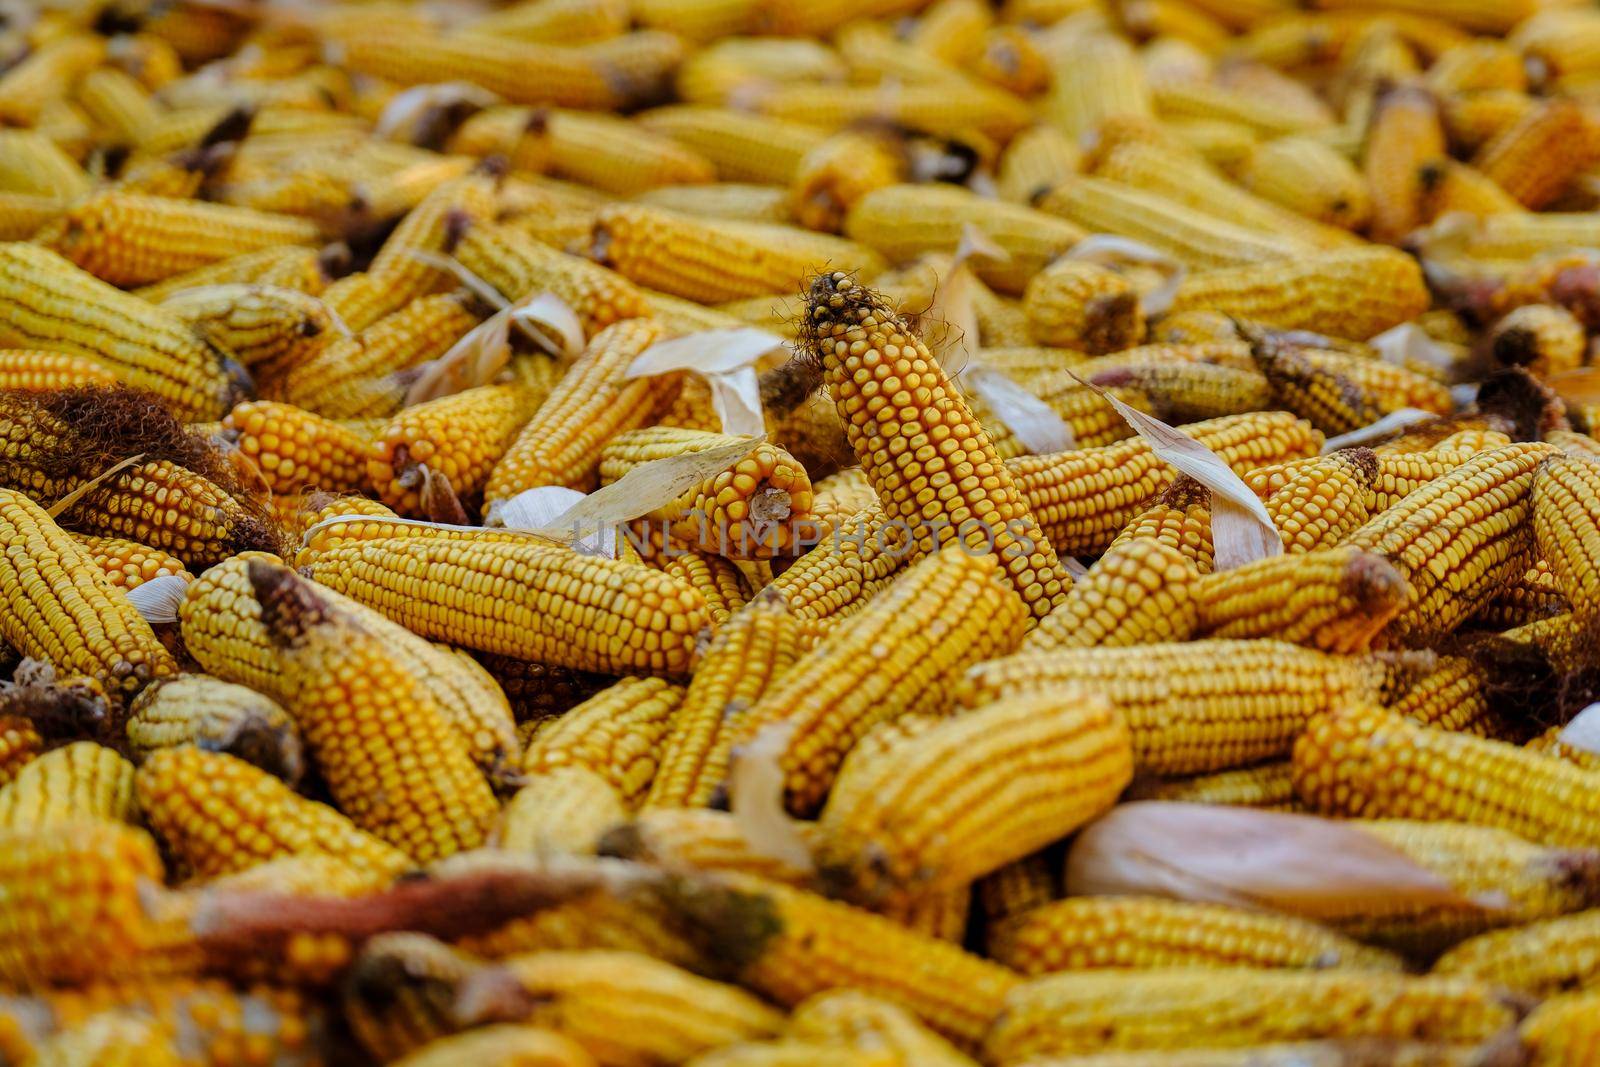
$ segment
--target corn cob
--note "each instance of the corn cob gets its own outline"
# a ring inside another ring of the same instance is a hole
[[[777,1003],[791,1007],[820,992],[849,987],[901,1005],[938,1033],[964,1047],[974,1046],[1001,1009],[1006,994],[1019,980],[1011,971],[962,951],[956,946],[910,931],[891,920],[793,888],[747,876],[726,874],[667,886],[665,894],[670,904],[704,935],[736,970],[738,981]]]
[[[1025,651],[1044,651],[1063,648],[1112,647],[1184,641],[1194,634],[1200,611],[1195,594],[1199,572],[1185,554],[1155,537],[1137,537],[1113,546],[1076,582],[1059,607],[1046,616],[1022,643]]]
[[[497,807],[487,782],[472,763],[467,744],[430,692],[400,666],[380,632],[369,629],[288,569],[255,559],[246,566],[263,625],[285,670],[306,672],[287,704],[338,804],[358,825],[422,862],[481,844]],[[361,723],[381,720],[383,733],[373,736]],[[367,686],[353,689],[347,679],[361,676]],[[361,731],[362,744],[350,746],[351,731]]]
[[[103,38],[85,33],[68,33],[55,38],[11,66],[0,77],[0,118],[11,125],[36,126],[48,104],[64,97],[78,78],[101,64],[105,53],[106,42]]]
[[[645,128],[670,136],[713,162],[722,181],[745,181],[787,185],[791,182],[805,154],[823,142],[828,135],[825,129],[727,109],[689,105],[675,105],[641,113],[636,120]]]
[[[900,1061],[887,1050],[858,1050],[829,1043],[785,1039],[780,1041],[733,1043],[701,1054],[688,1061],[686,1067],[798,1067],[823,1062],[843,1067],[891,1067]]]
[[[685,214],[752,222],[789,223],[797,221],[791,206],[791,193],[782,186],[727,182],[711,184],[694,184],[661,186],[636,195],[633,199],[641,203]]]
[[[551,1027],[569,1036],[604,1063],[682,1062],[697,1052],[739,1040],[773,1035],[782,1028],[782,1015],[743,990],[691,975],[669,964],[633,953],[592,950],[544,952],[514,957],[467,977],[460,991],[457,1008],[468,1021],[511,1020]]]
[[[192,745],[203,751],[226,753],[294,784],[303,770],[302,744],[295,723],[276,702],[249,689],[202,675],[177,675],[147,687],[131,705],[127,733],[133,755],[142,761],[163,750]]]
[[[656,773],[655,750],[668,732],[684,695],[683,687],[654,678],[629,678],[619,682],[576,707],[538,733],[524,755],[522,767],[529,776],[574,766],[596,773],[609,784],[628,807],[636,806],[646,793]]]
[[[1413,85],[1399,85],[1390,89],[1378,98],[1367,133],[1363,154],[1364,172],[1371,194],[1371,227],[1375,238],[1393,242],[1405,237],[1422,221],[1420,204],[1422,191],[1419,179],[1421,167],[1430,160],[1447,154],[1438,103],[1428,91]]]
[[[1326,456],[1282,467],[1284,478],[1273,478],[1273,486],[1264,499],[1269,513],[1280,532],[1285,551],[1294,555],[1333,546],[1369,519],[1368,505],[1380,467],[1379,459],[1368,449],[1338,450]],[[1251,475],[1251,485],[1262,474]]]
[[[162,308],[192,326],[205,340],[261,375],[274,376],[285,368],[314,358],[332,340],[339,325],[319,298],[293,289],[263,285],[219,285],[178,292],[162,301]]]
[[[806,648],[840,621],[861,611],[872,598],[890,583],[905,564],[908,552],[901,529],[886,521],[881,509],[874,505],[835,525],[835,530],[769,584],[775,593],[782,594],[790,612],[800,621]]]
[[[367,443],[361,436],[337,423],[288,404],[266,401],[250,401],[236,406],[223,421],[225,439],[238,448],[260,474],[263,482],[274,494],[292,494],[310,487],[335,492],[352,492],[364,488]]]
[[[1573,178],[1600,158],[1600,137],[1579,105],[1570,99],[1553,99],[1537,107],[1484,144],[1473,159],[1473,165],[1525,207],[1535,210],[1546,206],[1558,197]]]
[[[1218,970],[1162,970],[1130,973],[1066,974],[1035,979],[1017,988],[1007,1000],[1006,1012],[984,1043],[985,1056],[996,1063],[1018,1063],[1033,1057],[1117,1049],[1190,1048],[1202,1042],[1219,1048],[1308,1039],[1370,1037],[1466,1043],[1481,1041],[1514,1021],[1515,1013],[1490,986],[1469,981],[1374,972],[1299,973],[1265,969],[1230,968]]]
[[[892,1052],[897,1062],[925,1067],[973,1067],[974,1062],[943,1038],[927,1029],[899,1005],[873,995],[852,990],[840,990],[818,994],[802,1002],[791,1016],[785,1033],[788,1040],[812,1041],[866,1052],[882,1050]]]
[[[790,227],[697,218],[635,204],[615,204],[597,211],[593,230],[595,257],[635,283],[688,299],[711,303],[793,290],[816,271],[836,267],[874,274],[886,266],[876,252],[852,241]]]
[[[712,162],[666,135],[653,133],[617,117],[558,110],[546,115],[544,132],[549,154],[549,165],[552,173],[616,195],[630,195],[655,186],[712,181],[717,176]]]
[[[748,838],[737,817],[725,811],[684,807],[642,810],[635,819],[614,825],[601,839],[599,847],[602,854],[617,856],[676,872],[713,871],[734,871],[792,885],[806,886],[811,872],[782,857],[767,854]],[[812,824],[799,824],[798,828],[808,844],[815,838]]]
[[[491,506],[528,489],[546,485],[563,485],[587,490],[596,484],[602,460],[602,444],[617,433],[644,425],[660,402],[660,384],[647,379],[625,379],[623,375],[636,356],[662,337],[662,329],[652,319],[620,322],[597,333],[591,342],[495,462],[484,485],[484,500]]]
[[[1600,592],[1595,583],[1595,564],[1600,555],[1600,525],[1597,521],[1597,494],[1600,490],[1600,470],[1591,460],[1555,455],[1544,462],[1535,478],[1533,492],[1534,532],[1540,555],[1548,561],[1556,583],[1572,606],[1574,615],[1582,625],[1600,616]]]
[[[802,83],[759,88],[752,94],[755,110],[765,115],[834,130],[876,118],[935,136],[957,136],[971,132],[1003,142],[1034,120],[1026,101],[997,87],[975,82],[963,82],[955,93],[948,82],[921,82],[891,86],[844,86]]]
[[[20,244],[0,245],[0,270],[4,275],[4,326],[0,328],[0,344],[59,352],[101,360],[128,384],[151,391],[170,403],[181,419],[202,420],[221,416],[231,389],[219,357],[175,317],[99,281],[46,249]]]
[[[15,829],[42,829],[84,820],[133,821],[133,766],[115,751],[85,740],[54,749],[26,763],[11,782],[0,789],[0,826]]]
[[[628,810],[619,791],[600,773],[575,764],[527,775],[522,785],[504,808],[493,840],[501,848],[544,855],[595,855],[605,833],[626,820]],[[530,751],[537,743],[537,736],[529,742]]]
[[[719,629],[700,657],[680,708],[663,739],[655,773],[642,803],[645,808],[698,806],[706,804],[727,773],[732,736],[726,724],[752,706],[785,674],[800,653],[797,628],[780,595],[760,597]]]
[[[1384,951],[1368,948],[1307,920],[1225,906],[1154,898],[1096,896],[1067,899],[1035,908],[992,931],[989,949],[996,960],[1026,975],[1108,968],[1145,970],[1242,967],[1320,970],[1325,969],[1399,971],[1400,959]]]
[[[1137,438],[1113,445],[1010,460],[1006,465],[1049,542],[1067,555],[1092,555],[1104,551],[1151,500],[1171,486],[1175,473],[1158,459],[1143,440]],[[1220,418],[1184,427],[1185,432],[1213,450],[1240,475],[1267,464],[1309,456],[1320,445],[1321,435],[1305,422],[1281,411]]]
[[[1239,176],[1244,187],[1261,197],[1321,223],[1356,231],[1366,224],[1371,212],[1371,201],[1365,177],[1344,157],[1321,142],[1309,137],[1291,136],[1269,142],[1255,149],[1244,163]]]
[[[1023,306],[1032,338],[1039,343],[1075,349],[1098,354],[1126,349],[1143,336],[1143,321],[1137,293],[1128,279],[1109,269],[1088,262],[1064,260],[1043,268],[1028,282]]]
[[[1543,844],[1588,846],[1600,839],[1589,799],[1588,773],[1556,758],[1526,751],[1505,743],[1417,725],[1381,709],[1356,703],[1314,721],[1295,747],[1295,791],[1323,812],[1374,817],[1451,819],[1507,829]],[[1516,806],[1507,806],[1498,797],[1510,787],[1523,798]],[[1404,778],[1396,779],[1394,768],[1405,768]]]
[[[1131,519],[1106,550],[1106,554],[1144,540],[1155,541],[1178,552],[1200,574],[1210,574],[1213,566],[1210,513],[1210,493],[1191,479],[1183,477],[1167,489],[1158,501]]]
[[[504,1024],[483,1027],[458,1035],[437,1040],[394,1062],[399,1067],[441,1067],[468,1062],[487,1067],[587,1067],[595,1062],[582,1045],[555,1031],[537,1026]]]
[[[1107,696],[1129,722],[1136,769],[1141,774],[1175,775],[1225,770],[1288,754],[1297,736],[1319,715],[1353,700],[1374,699],[1393,671],[1405,667],[1382,659],[1335,656],[1279,642],[1214,640],[1123,648],[1098,648],[1029,652],[980,664],[968,670],[954,692],[957,706],[968,708],[1062,684],[1079,685]]]
[[[320,554],[309,567],[316,581],[378,609],[416,633],[454,645],[563,667],[617,673],[684,674],[688,669],[695,634],[708,623],[704,598],[675,579],[640,565],[585,556],[525,538],[508,543],[425,538],[393,538],[351,543]],[[493,577],[494,569],[507,568],[490,583],[504,590],[491,599],[462,595]],[[431,580],[425,589],[416,589],[411,568],[425,568]],[[558,589],[560,607],[549,598]]]
[[[366,479],[379,498],[405,516],[430,518],[429,495],[440,478],[463,507],[476,510],[487,482],[543,399],[537,391],[513,384],[484,386],[406,408],[395,415],[367,448]]]
[[[1503,630],[1570,612],[1573,606],[1559,588],[1547,562],[1540,560],[1522,576],[1508,583],[1474,617],[1472,622],[1490,629]]]
[[[392,1062],[459,1029],[451,1015],[456,989],[482,963],[475,956],[423,934],[402,932],[380,934],[365,943],[354,959],[341,989],[343,1011],[357,1040],[369,1054],[384,1062]]]
[[[109,387],[117,384],[116,375],[102,362],[87,357],[62,353],[21,349],[0,349],[0,389],[46,392],[83,387]]]
[[[1534,922],[1522,927],[1479,934],[1451,948],[1435,962],[1431,974],[1482,980],[1539,997],[1548,997],[1568,990],[1592,988],[1596,984],[1595,931],[1600,912],[1586,911],[1577,914]]]
[[[328,281],[321,252],[305,246],[288,245],[239,254],[173,277],[161,282],[135,290],[135,294],[153,303],[160,303],[179,292],[214,285],[253,284],[292,289],[314,296],[320,294]]]
[[[881,132],[846,130],[833,135],[809,151],[797,165],[790,187],[789,206],[794,221],[809,229],[837,233],[845,226],[847,214],[860,199],[875,190],[891,186],[905,179],[908,166],[907,152],[903,144]]]
[[[539,910],[484,934],[466,938],[457,943],[463,948],[493,959],[550,949],[609,949],[642,953],[700,973],[716,973],[716,966],[690,938],[691,931],[665,903],[649,895],[616,893],[603,889],[581,895],[572,901]]]
[[[15,780],[18,773],[31,761],[37,758],[44,749],[44,740],[31,720],[21,716],[8,714],[0,717],[0,789]]]
[[[77,86],[76,99],[95,126],[109,134],[114,143],[137,145],[159,120],[161,109],[146,88],[130,74],[112,67],[103,67],[87,73]]]
[[[1007,146],[1000,157],[997,187],[1002,198],[1018,203],[1030,204],[1051,188],[1067,179],[1079,170],[1081,160],[1078,148],[1057,126],[1042,124],[1020,132]]]
[[[284,856],[325,854],[378,877],[394,877],[410,867],[407,855],[362,830],[336,810],[294,794],[282,781],[229,755],[184,745],[152,752],[138,771],[137,784],[139,808],[146,823],[161,840],[178,867],[191,876],[210,878],[242,871]]]
[[[1399,568],[1379,554],[1345,545],[1302,555],[1287,555],[1262,560],[1210,576],[1196,583],[1193,592],[1198,608],[1196,632],[1218,638],[1266,637],[1310,646],[1331,652],[1346,653],[1365,651],[1387,624],[1409,605],[1413,591]]]
[[[1488,341],[1494,358],[1500,363],[1511,366],[1526,366],[1539,377],[1575,369],[1581,365],[1586,353],[1587,338],[1583,326],[1571,312],[1557,306],[1530,304],[1512,310],[1494,325]]]
[[[818,824],[817,862],[825,877],[839,880],[853,900],[879,905],[960,887],[1067,834],[1111,806],[1132,775],[1127,728],[1108,703],[1084,692],[1045,690],[978,708],[895,746],[879,760],[851,760],[842,773]],[[981,797],[992,797],[1000,807],[988,808]],[[915,823],[903,819],[906,812],[918,812]],[[958,777],[945,778],[942,767]]]
[[[1115,234],[1141,241],[1193,268],[1205,270],[1282,261],[1304,253],[1306,247],[1293,239],[1261,233],[1216,217],[1159,194],[1099,177],[1075,176],[1057,185],[1037,201],[1039,211],[1066,219],[1084,231]]]
[[[0,192],[0,241],[22,241],[30,239],[43,228],[59,219],[67,209],[69,202],[53,196]]]
[[[1284,760],[1265,763],[1246,768],[1180,778],[1136,780],[1126,796],[1133,800],[1148,800],[1247,807],[1270,811],[1302,811],[1303,807],[1294,795],[1291,764]]]
[[[665,558],[654,561],[662,571],[699,592],[706,602],[712,630],[716,631],[749,601],[747,583],[737,564],[724,556],[694,549],[683,551],[665,546]]]
[[[92,181],[77,163],[50,140],[34,131],[0,130],[0,191],[54,197],[69,200],[82,196],[89,191]]]
[[[1283,102],[1264,99],[1257,93],[1213,83],[1187,82],[1166,82],[1150,87],[1156,114],[1165,119],[1223,119],[1246,126],[1264,137],[1282,136],[1315,130],[1329,124],[1326,112],[1319,109],[1316,114],[1282,106]]]
[[[1524,1048],[1528,1050],[1532,1067],[1591,1067],[1600,1053],[1600,1033],[1596,1030],[1594,1013],[1596,994],[1588,991],[1549,998],[1535,1008],[1519,1026],[1518,1035]]]
[[[1094,133],[1105,119],[1124,116],[1151,117],[1153,113],[1150,90],[1136,55],[1126,41],[1114,36],[1085,34],[1067,45],[1052,57],[1052,85],[1043,105],[1043,116],[1074,143],[1082,143],[1085,137]]]
[[[1569,744],[1562,739],[1564,726],[1555,726],[1527,742],[1525,749],[1555,756],[1588,770],[1600,769],[1600,754]]]
[[[1005,588],[992,556],[970,556],[965,549],[949,547],[918,564],[854,618],[829,634],[816,648],[802,658],[728,727],[734,746],[753,740],[767,727],[784,723],[791,731],[779,763],[785,775],[788,803],[797,812],[815,811],[826,794],[846,752],[875,724],[917,710],[935,710],[944,704],[943,688],[970,664],[1011,650],[1020,639],[1027,615],[1019,599]],[[946,626],[929,629],[925,622],[935,610]]]
[[[1326,252],[1281,265],[1261,264],[1202,271],[1190,276],[1179,288],[1171,311],[1213,310],[1290,330],[1306,329],[1341,337],[1364,339],[1421,314],[1429,302],[1416,261],[1394,250],[1375,247]]]

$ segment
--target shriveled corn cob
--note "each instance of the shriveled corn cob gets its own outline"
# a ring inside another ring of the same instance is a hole
[[[281,857],[314,854],[331,856],[381,879],[395,876],[412,866],[406,854],[362,830],[335,809],[298,796],[280,780],[227,754],[181,745],[151,753],[137,775],[138,804],[144,821],[165,845],[168,855],[188,875],[206,878],[243,871]]]
[[[115,751],[86,740],[54,749],[26,763],[11,782],[0,789],[0,826],[17,829],[44,829],[83,820],[134,821],[133,765]]]
[[[132,703],[127,728],[128,740],[135,758],[146,759],[160,751],[192,745],[201,751],[224,753],[254,765],[294,785],[304,769],[302,742],[297,727],[284,709],[269,697],[247,688],[204,675],[184,674],[161,680],[145,689]]]
[[[1026,975],[1080,970],[1250,967],[1319,970],[1329,969],[1399,971],[1400,959],[1384,951],[1363,946],[1324,927],[1302,919],[1222,905],[1142,897],[1089,896],[1048,903],[1008,921],[991,933],[990,952],[999,961]]]
[[[1381,658],[1336,656],[1275,641],[1214,640],[1123,648],[1096,648],[1030,652],[982,663],[968,670],[954,693],[958,706],[968,708],[1052,686],[1075,685],[1106,695],[1126,718],[1132,733],[1135,767],[1139,773],[1169,775],[1225,770],[1288,754],[1298,736],[1318,715],[1354,701],[1376,698],[1392,671],[1404,667]]]
[[[453,495],[460,505],[476,510],[488,481],[544,398],[538,391],[516,384],[483,386],[409,407],[397,413],[367,447],[366,480],[378,497],[402,515],[421,518],[434,517],[430,496],[436,492]]]
[[[1112,546],[1069,591],[1062,604],[1045,617],[1023,642],[1024,651],[1043,651],[1062,648],[1141,645],[1187,640],[1194,632],[1201,611],[1195,594],[1199,571],[1180,550],[1153,536],[1142,536]]]
[[[1263,763],[1242,769],[1178,778],[1148,778],[1135,781],[1128,794],[1129,799],[1237,806],[1272,811],[1297,811],[1304,810],[1293,791],[1292,766],[1288,760]]]
[[[1126,724],[1107,702],[1093,693],[1065,688],[1039,691],[980,707],[922,732],[875,759],[850,759],[831,794],[818,824],[817,862],[825,877],[837,879],[851,898],[876,906],[962,886],[1069,833],[1111,806],[1132,775],[1132,761]]]

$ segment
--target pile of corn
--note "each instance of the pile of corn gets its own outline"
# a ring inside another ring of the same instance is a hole
[[[1600,695],[1600,373],[1588,363],[1600,316],[1600,10],[1555,0],[533,0],[506,4],[68,0],[7,6],[0,28],[0,1019],[0,1065],[572,1067],[1180,1067],[1600,1065],[1600,734],[1582,710]]]

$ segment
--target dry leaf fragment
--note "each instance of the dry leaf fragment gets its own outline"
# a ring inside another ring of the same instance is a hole
[[[793,868],[809,873],[814,869],[809,846],[788,814],[785,804],[785,774],[779,761],[788,748],[796,723],[780,722],[764,728],[750,741],[733,751],[728,783],[731,810],[738,827],[754,853],[777,860]]]
[[[784,338],[766,331],[747,327],[708,330],[673,338],[653,344],[636,357],[624,375],[629,378],[647,377],[679,371],[690,371],[705,377],[711,389],[714,408],[724,433],[737,436],[764,434],[765,424],[755,361],[767,353],[786,346]]]

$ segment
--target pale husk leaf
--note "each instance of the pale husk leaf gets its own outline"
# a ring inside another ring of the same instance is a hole
[[[724,434],[755,436],[764,432],[765,424],[755,361],[767,353],[786,346],[785,340],[778,335],[751,327],[703,331],[665,340],[652,345],[635,358],[625,373],[626,378],[646,377],[680,371],[691,371],[704,377],[710,385],[714,406]]]
[[[409,137],[421,117],[432,109],[449,107],[463,103],[479,108],[491,107],[501,102],[501,98],[492,92],[474,84],[462,81],[452,81],[415,86],[403,90],[390,99],[377,121],[374,133],[381,138],[391,138],[398,133]]]
[[[785,775],[779,761],[787,749],[796,727],[793,722],[780,722],[764,728],[751,741],[733,750],[728,782],[730,804],[734,820],[753,853],[770,858],[807,873],[813,870],[810,849],[785,807]]]
[[[1325,455],[1341,449],[1361,446],[1382,438],[1393,432],[1414,424],[1436,418],[1437,414],[1410,407],[1397,409],[1363,427],[1325,440],[1321,453]]]
[[[186,575],[161,575],[147,581],[125,593],[126,598],[146,621],[153,625],[171,624],[178,621],[178,610],[184,600],[190,580]]]
[[[1129,263],[1152,267],[1162,272],[1164,277],[1161,285],[1140,297],[1140,309],[1145,316],[1153,318],[1169,311],[1188,270],[1181,262],[1143,242],[1110,234],[1094,234],[1080,241],[1065,253],[1064,258],[1091,262],[1110,267]]]
[[[1600,703],[1595,703],[1584,708],[1564,727],[1559,736],[1562,743],[1586,752],[1600,754]]]
[[[485,520],[485,527],[529,531],[547,527],[586,498],[586,494],[563,486],[544,486],[524,491],[511,498],[492,505]],[[617,531],[615,525],[596,530],[574,541],[572,547],[578,552],[615,559],[617,555]]]

